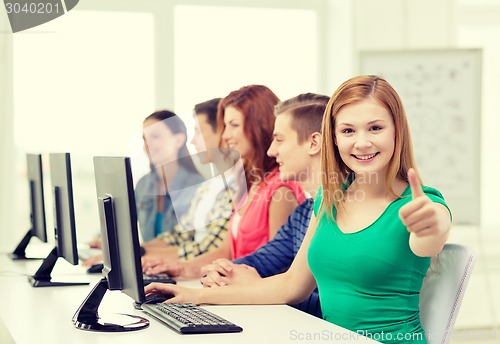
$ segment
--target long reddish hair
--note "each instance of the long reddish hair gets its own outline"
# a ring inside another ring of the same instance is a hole
[[[267,151],[273,139],[274,124],[275,120],[274,111],[274,106],[279,102],[279,98],[267,87],[262,85],[250,85],[231,92],[219,102],[217,116],[217,127],[221,136],[225,128],[224,120],[225,110],[229,105],[242,112],[244,116],[243,131],[254,149],[250,153],[244,162],[244,166],[248,189],[253,183],[258,183],[264,180],[266,175],[278,166],[275,159],[267,156]]]

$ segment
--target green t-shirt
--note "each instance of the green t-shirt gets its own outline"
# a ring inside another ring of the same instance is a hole
[[[344,234],[333,220],[325,214],[320,219],[308,251],[308,260],[309,266],[317,282],[323,316],[325,320],[384,343],[426,343],[419,316],[419,294],[425,275],[430,264],[430,257],[417,257],[409,247],[409,233],[401,221],[398,214],[400,208],[411,200],[411,190],[409,185],[399,199],[394,200],[374,223],[356,233]],[[430,187],[423,187],[424,193],[433,201],[446,205],[440,192]],[[322,190],[320,188],[314,206],[314,212],[317,217],[322,199]],[[332,214],[336,219],[336,208]]]

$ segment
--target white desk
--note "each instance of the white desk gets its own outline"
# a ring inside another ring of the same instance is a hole
[[[11,261],[3,251],[0,255],[0,319],[16,344],[48,343],[96,344],[129,343],[139,344],[153,340],[157,343],[205,343],[239,343],[310,343],[314,342],[371,343],[375,342],[327,322],[285,305],[243,306],[205,306],[211,311],[242,327],[243,333],[196,335],[180,335],[148,315],[133,308],[131,298],[119,292],[107,292],[101,304],[99,312],[102,318],[106,319],[106,314],[119,313],[140,315],[150,320],[150,327],[140,331],[120,333],[101,333],[84,331],[75,328],[71,320],[76,310],[101,276],[86,274],[84,267],[72,266],[60,258],[57,263],[52,275],[54,280],[90,281],[92,285],[62,287],[34,288],[28,283],[26,275],[32,275],[39,267],[41,261]],[[197,285],[197,281],[178,283],[182,285]]]

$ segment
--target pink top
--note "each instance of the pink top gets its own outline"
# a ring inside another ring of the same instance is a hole
[[[288,187],[292,192],[299,205],[306,199],[304,191],[300,183],[295,181],[283,182],[279,177],[279,172],[277,168],[266,176],[263,183],[261,183],[245,211],[241,216],[238,223],[237,235],[235,237],[232,230],[229,231],[231,242],[231,251],[232,259],[236,259],[252,253],[267,242],[269,241],[269,208],[274,192],[279,188],[283,186]],[[231,227],[234,216],[234,212],[231,219]],[[243,197],[240,203],[244,201]]]

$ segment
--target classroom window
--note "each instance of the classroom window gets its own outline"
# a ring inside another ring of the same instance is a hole
[[[70,152],[72,161],[76,222],[78,235],[88,236],[98,232],[98,222],[92,157],[96,155],[143,155],[141,137],[142,121],[154,108],[154,20],[152,14],[137,12],[104,12],[75,10],[68,14],[41,26],[15,35],[13,44],[14,102],[14,137],[16,148],[16,202],[15,226],[29,226],[28,186],[26,179],[26,153]],[[52,212],[48,155],[45,155],[45,187],[48,236],[52,239]],[[14,228],[21,233],[24,229]]]
[[[176,110],[180,112],[189,110],[197,103],[216,97],[224,97],[231,91],[250,84],[263,84],[269,87],[282,101],[301,93],[317,91],[317,13],[310,9],[284,9],[212,6],[194,6],[180,5],[174,7],[174,59],[175,63],[174,88],[174,101]]]

